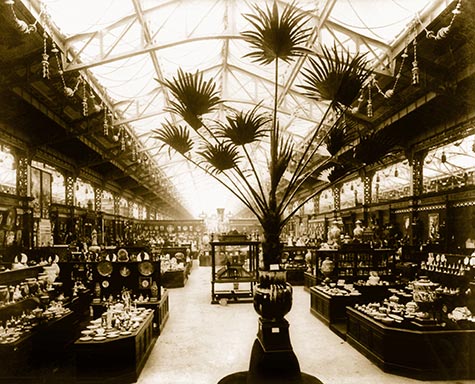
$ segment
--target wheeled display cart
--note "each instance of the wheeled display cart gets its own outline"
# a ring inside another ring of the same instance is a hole
[[[253,295],[254,286],[257,282],[258,274],[258,262],[259,242],[255,241],[217,241],[210,243],[211,247],[211,267],[212,272],[211,281],[211,299],[212,303],[218,303],[221,299],[239,301],[239,300],[252,299]]]

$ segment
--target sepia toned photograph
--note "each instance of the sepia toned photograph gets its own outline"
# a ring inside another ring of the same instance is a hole
[[[0,15],[0,384],[475,384],[475,0],[1,0]]]

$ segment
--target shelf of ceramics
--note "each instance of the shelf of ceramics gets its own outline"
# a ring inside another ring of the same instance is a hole
[[[23,281],[28,278],[37,277],[40,272],[43,271],[43,266],[37,265],[28,267],[22,266],[17,269],[11,269],[7,271],[0,272],[0,285],[4,285],[15,284],[19,282]]]

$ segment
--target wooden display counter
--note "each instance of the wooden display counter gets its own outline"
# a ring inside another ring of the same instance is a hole
[[[303,267],[299,268],[287,268],[286,271],[286,280],[289,284],[294,285],[304,285],[304,274],[306,270],[306,267]]]
[[[310,292],[310,287],[317,285],[317,280],[315,274],[311,272],[304,272],[304,289],[305,291]]]
[[[52,360],[63,353],[69,342],[73,340],[75,331],[73,327],[74,315],[73,311],[69,311],[63,315],[44,322],[36,327],[30,332],[26,333],[16,340],[11,342],[0,342],[0,360],[9,363],[0,364],[0,382],[17,382],[31,378],[35,368],[46,360]]]
[[[210,266],[212,265],[211,256],[209,252],[207,251],[203,251],[205,252],[201,252],[199,256],[199,266]]]
[[[150,312],[138,328],[133,331],[131,335],[127,336],[121,336],[111,339],[107,339],[103,341],[81,341],[79,340],[75,342],[76,361],[76,372],[78,382],[124,383],[132,383],[136,382],[154,345],[156,338],[153,333],[153,312]]]
[[[341,337],[345,339],[347,322],[346,313],[346,307],[352,305],[359,303],[361,299],[361,295],[356,296],[352,295],[342,296],[331,296],[316,287],[310,287],[311,308],[310,306],[311,313],[324,323],[329,326],[331,330]]]
[[[161,285],[166,288],[175,288],[184,287],[186,283],[188,278],[188,275],[185,268],[184,270],[165,271],[161,276]]]
[[[348,306],[347,311],[348,321],[347,342],[354,347],[384,371],[421,380],[446,380],[475,379],[475,330],[444,330],[444,328],[428,330],[416,330],[387,326]]]

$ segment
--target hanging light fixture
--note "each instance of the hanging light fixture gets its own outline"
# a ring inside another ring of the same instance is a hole
[[[392,87],[384,92],[380,87],[377,81],[375,79],[373,82],[377,90],[384,98],[389,99],[393,96],[396,90],[396,88],[401,77],[402,70],[404,66],[405,62],[408,57],[408,49],[407,44],[401,56],[401,62],[397,73],[395,77],[394,83]]]

